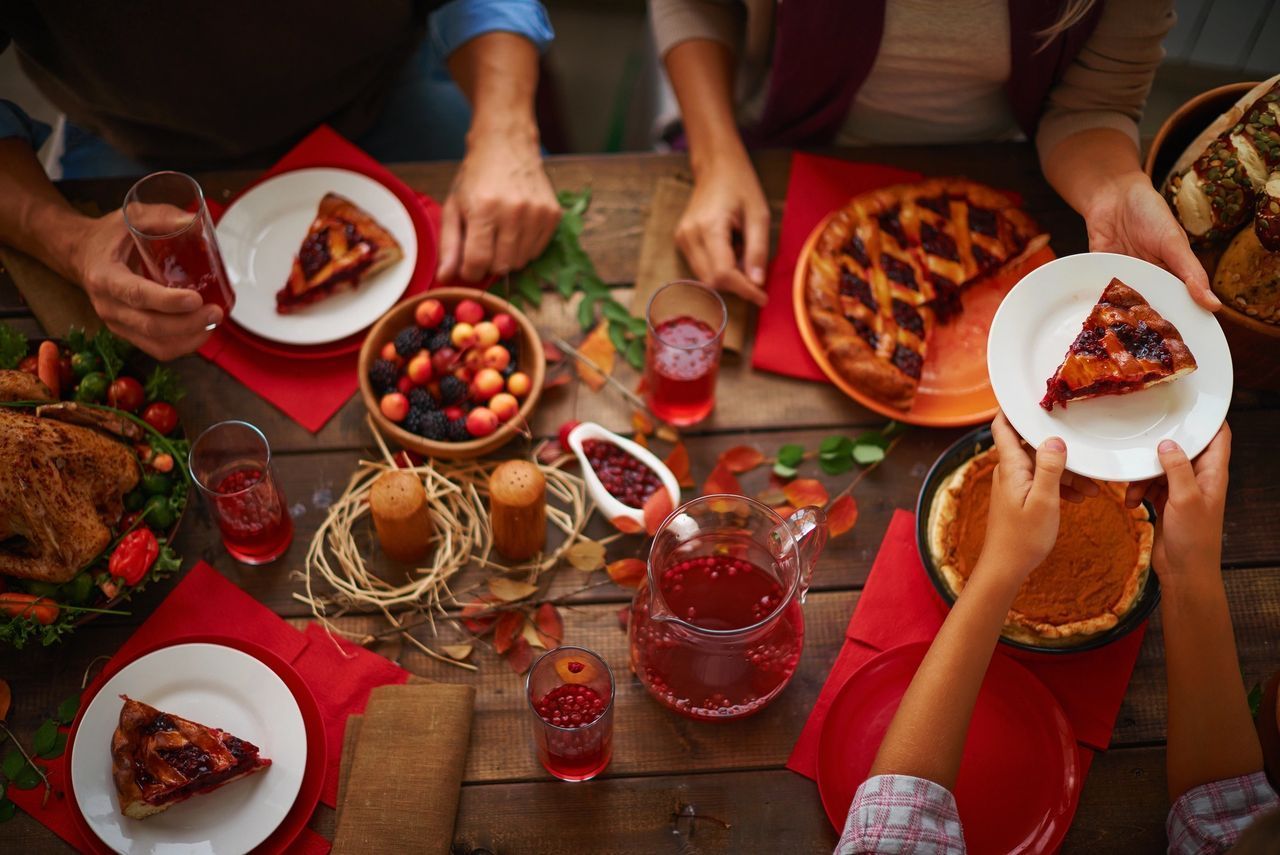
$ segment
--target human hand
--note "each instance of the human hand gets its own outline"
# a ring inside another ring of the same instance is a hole
[[[1022,441],[1001,412],[991,424],[999,461],[992,475],[992,487],[986,533],[980,564],[999,568],[1004,579],[1018,587],[1030,571],[1047,557],[1057,539],[1060,514],[1061,487],[1065,470],[1066,446],[1060,438],[1052,437],[1046,440],[1033,456],[1023,448]]]
[[[135,273],[128,265],[128,260],[135,247],[125,224],[122,211],[118,210],[100,218],[84,218],[82,232],[73,243],[74,248],[69,263],[70,271],[89,297],[96,312],[111,330],[125,338],[156,359],[167,360],[195,351],[209,336],[208,328],[221,322],[224,314],[219,306],[204,304],[199,294],[191,290],[167,287]]]
[[[474,128],[468,139],[468,151],[458,170],[442,212],[438,279],[445,282],[456,277],[468,282],[480,281],[490,274],[503,275],[522,268],[539,255],[549,242],[561,215],[561,208],[544,170],[535,134],[513,145],[512,139],[522,136],[477,132]]]
[[[1152,564],[1163,586],[1170,588],[1200,573],[1220,572],[1223,518],[1228,480],[1231,438],[1230,428],[1225,423],[1202,454],[1192,463],[1174,440],[1163,440],[1158,447],[1159,458],[1166,477],[1150,484],[1148,495],[1156,509],[1157,516]]]
[[[1222,303],[1210,289],[1208,277],[1202,265],[1191,250],[1186,233],[1177,222],[1166,202],[1155,189],[1145,174],[1136,172],[1124,175],[1097,189],[1089,207],[1084,212],[1091,251],[1108,251],[1134,256],[1166,268],[1184,282],[1192,298],[1205,309],[1216,312]]]
[[[768,300],[764,290],[765,266],[768,257],[770,212],[754,169],[744,150],[732,153],[719,152],[712,162],[697,175],[692,195],[675,233],[676,243],[698,279],[723,291],[735,294],[757,305],[763,306]],[[743,246],[741,265],[735,256],[734,231],[742,234]]]

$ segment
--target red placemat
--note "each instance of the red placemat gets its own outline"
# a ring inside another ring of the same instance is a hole
[[[406,682],[410,674],[385,658],[335,638],[313,623],[300,633],[205,563],[200,561],[114,655],[90,687],[94,690],[126,663],[148,649],[196,635],[222,635],[243,639],[271,650],[296,670],[316,697],[324,723],[329,760],[320,801],[331,807],[336,806],[338,774],[346,717],[363,711],[373,687]],[[65,794],[41,806],[43,787],[21,792],[10,789],[9,797],[21,808],[74,846],[83,845],[65,797],[66,755],[48,764],[55,791]],[[290,851],[314,853],[328,850],[328,842],[305,829]]]
[[[792,291],[796,263],[805,242],[818,223],[832,211],[844,206],[852,196],[894,184],[917,181],[924,177],[919,173],[876,164],[851,162],[796,152],[793,156],[777,252],[770,266],[766,284],[768,303],[760,312],[752,355],[752,367],[800,379],[826,382],[826,377],[810,355],[801,337],[795,318]]]
[[[201,355],[215,363],[308,430],[316,433],[351,397],[358,388],[357,353],[343,353],[327,359],[309,359],[301,370],[298,361],[254,346],[249,338],[217,330],[199,351]],[[434,253],[423,248],[435,246],[440,214],[439,205],[428,196],[416,193],[378,162],[324,124],[311,133],[260,178],[255,184],[274,175],[303,168],[332,167],[355,171],[376,180],[394,193],[408,210],[418,233],[419,258],[405,296],[425,291],[434,281]],[[211,212],[217,219],[223,210],[211,203]]]
[[[920,559],[915,540],[915,519],[913,513],[899,509],[892,518],[871,572],[847,628],[845,641],[786,766],[809,778],[816,778],[818,745],[823,721],[834,697],[849,676],[878,653],[901,644],[933,640],[947,613],[947,606],[930,583]],[[1063,707],[1081,745],[1082,770],[1087,771],[1093,750],[1106,750],[1145,632],[1146,625],[1104,648],[1073,654],[1036,654],[997,648],[996,655],[1011,656],[1045,684]]]

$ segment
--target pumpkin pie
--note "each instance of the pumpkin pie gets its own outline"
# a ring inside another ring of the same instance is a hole
[[[1149,570],[1154,528],[1144,507],[1125,508],[1123,485],[1103,483],[1099,495],[1079,503],[1063,502],[1058,539],[1046,560],[1033,569],[1012,603],[1003,632],[1006,637],[1026,644],[1045,647],[1073,646],[1084,638],[1113,628],[1140,598]],[[948,477],[936,493],[929,516],[929,545],[935,564],[953,594],[959,596],[976,564],[985,538],[993,472],[998,459],[997,450],[992,448],[973,456]]]

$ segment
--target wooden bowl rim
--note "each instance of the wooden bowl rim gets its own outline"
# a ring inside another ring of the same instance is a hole
[[[455,286],[436,288],[405,299],[388,310],[370,329],[361,348],[358,365],[361,396],[368,412],[383,435],[397,442],[403,447],[429,457],[448,459],[469,459],[481,456],[501,447],[519,434],[517,425],[529,423],[531,414],[539,401],[545,376],[545,356],[540,335],[530,319],[507,300],[488,292],[471,288]],[[521,329],[521,345],[532,355],[532,366],[526,365],[524,371],[530,376],[531,389],[514,418],[503,424],[490,436],[459,442],[432,441],[403,429],[382,414],[368,378],[369,367],[384,343],[389,340],[388,327],[405,323],[405,317],[412,318],[413,307],[427,298],[437,299],[451,306],[463,299],[473,299],[485,306],[491,314],[505,311],[514,317]]]

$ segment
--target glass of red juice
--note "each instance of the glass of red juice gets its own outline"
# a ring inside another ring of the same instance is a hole
[[[221,532],[225,548],[237,561],[253,565],[264,564],[279,558],[289,547],[293,538],[293,525],[284,495],[280,490],[272,471],[270,449],[265,436],[254,425],[241,421],[225,421],[207,428],[193,443],[189,457],[190,470]]]
[[[727,313],[724,302],[716,291],[698,282],[679,280],[664,285],[650,299],[647,312],[647,338],[645,378],[649,406],[655,416],[671,425],[686,426],[695,424],[706,418],[714,407],[716,382],[722,349]]]
[[[235,305],[235,295],[230,285],[217,241],[214,227],[200,185],[191,177],[181,172],[163,171],[141,178],[127,193],[123,208],[124,217],[148,276],[165,286],[195,290],[205,303],[220,306],[226,318]]]
[[[531,667],[526,678],[526,691],[533,715],[533,735],[538,759],[550,774],[562,780],[574,782],[590,780],[605,769],[610,761],[612,749],[614,682],[610,668],[598,655],[582,647],[562,646],[543,654]]]

